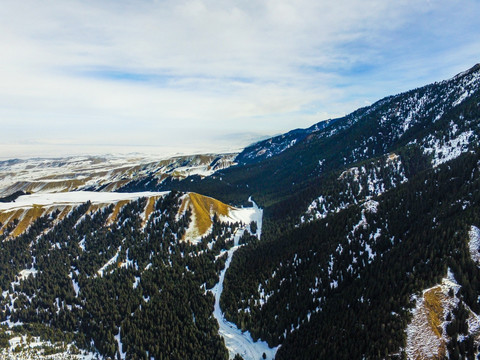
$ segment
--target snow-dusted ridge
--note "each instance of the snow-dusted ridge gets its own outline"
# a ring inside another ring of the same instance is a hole
[[[365,165],[351,167],[342,172],[337,179],[337,183],[341,184],[338,194],[331,194],[325,193],[312,201],[300,219],[300,224],[317,219],[325,219],[328,215],[337,213],[352,205],[366,202],[373,197],[379,196],[387,191],[396,187],[408,181],[405,173],[405,169],[400,157],[394,153],[386,154],[383,159],[373,161]]]
[[[75,191],[73,192],[49,193],[44,193],[27,195],[23,195],[17,198],[14,202],[0,203],[0,210],[9,210],[23,208],[30,208],[34,206],[74,205],[82,204],[89,201],[95,204],[112,203],[124,200],[135,200],[142,197],[163,196],[168,192],[146,192],[124,193],[103,192],[83,191]]]
[[[182,179],[192,175],[197,175],[203,177],[211,175],[218,170],[234,165],[235,152],[231,154],[203,154],[179,156],[168,158],[163,157],[155,158],[143,156],[107,156],[103,157],[91,156],[82,156],[52,159],[33,159],[0,161],[0,197],[7,196],[18,191],[37,193],[86,190],[109,191],[115,191],[132,181],[143,180],[147,178],[159,183],[168,178]]]

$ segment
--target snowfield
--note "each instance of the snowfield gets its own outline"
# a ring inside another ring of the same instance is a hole
[[[82,191],[75,191],[73,192],[51,193],[44,193],[19,196],[14,202],[0,203],[0,210],[9,210],[25,208],[30,208],[35,205],[40,206],[75,205],[79,205],[89,201],[95,204],[112,203],[124,200],[135,200],[144,197],[163,196],[169,192],[146,192],[124,193],[104,192]]]
[[[227,251],[228,256],[226,261],[224,270],[220,273],[219,282],[213,287],[212,291],[215,297],[214,317],[217,319],[220,328],[219,333],[224,338],[226,346],[229,352],[230,359],[234,358],[235,354],[239,354],[246,360],[262,360],[262,356],[265,352],[267,359],[274,359],[278,347],[274,348],[270,348],[266,342],[260,341],[254,342],[249,332],[243,332],[233,323],[226,320],[220,306],[220,298],[223,291],[223,285],[225,274],[229,267],[234,253],[240,246],[238,243],[248,225],[252,221],[257,221],[257,236],[260,236],[261,232],[263,211],[252,201],[253,207],[234,210],[234,218],[241,220],[247,225],[244,228],[237,230],[234,236],[234,247]]]
[[[250,197],[249,201],[253,203],[253,207],[247,208],[234,208],[230,210],[228,216],[220,216],[221,221],[230,223],[237,222],[241,222],[246,225],[248,225],[253,221],[257,223],[257,231],[255,235],[260,239],[261,234],[262,222],[263,210],[259,208],[252,200]]]

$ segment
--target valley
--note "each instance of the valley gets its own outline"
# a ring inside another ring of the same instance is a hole
[[[479,64],[453,78],[385,98],[343,117],[318,123],[252,144],[239,153],[180,156],[168,159],[112,156],[0,161],[0,358],[131,359],[323,359],[477,359],[479,355],[480,282],[479,249],[480,208],[480,68]]]
[[[234,235],[234,240],[233,247],[227,251],[227,258],[225,262],[225,267],[221,272],[219,276],[219,282],[213,287],[212,291],[215,296],[215,302],[214,315],[219,324],[219,332],[225,341],[226,346],[229,351],[230,358],[234,358],[235,354],[239,354],[246,359],[261,359],[264,353],[266,354],[266,359],[274,359],[277,348],[271,349],[266,342],[260,340],[254,341],[248,332],[244,332],[240,329],[238,329],[237,325],[226,320],[220,306],[220,300],[223,290],[223,286],[225,274],[229,267],[234,253],[239,247],[239,241],[244,233],[245,228],[240,228]],[[261,235],[262,219],[262,211],[253,202],[253,208],[254,212],[250,215],[250,219],[258,224],[257,232],[257,236]],[[249,211],[248,207],[246,209],[240,211]],[[252,232],[251,228],[247,230]],[[245,222],[250,224],[250,221]]]

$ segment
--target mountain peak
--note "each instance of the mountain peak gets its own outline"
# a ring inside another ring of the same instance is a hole
[[[467,70],[459,73],[455,76],[454,75],[454,79],[457,79],[473,73],[476,72],[480,71],[480,63],[478,63],[474,65],[474,66]]]

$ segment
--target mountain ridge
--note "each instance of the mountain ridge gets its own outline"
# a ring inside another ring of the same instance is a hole
[[[2,289],[0,342],[5,350],[15,335],[39,337],[42,332],[51,352],[56,339],[62,339],[74,357],[74,346],[103,358],[163,358],[224,359],[235,355],[219,336],[218,318],[212,313],[222,311],[231,326],[269,344],[268,356],[277,359],[406,359],[443,357],[473,359],[479,355],[480,333],[476,319],[480,318],[480,268],[478,264],[478,232],[480,221],[480,64],[451,78],[384,98],[343,117],[254,143],[239,154],[173,159],[166,163],[99,165],[95,189],[122,198],[138,191],[160,191],[165,195],[89,211],[91,204],[80,204],[64,213],[42,214],[3,244],[0,254],[0,285]],[[247,216],[227,219],[233,205],[247,204],[252,198],[264,209],[260,225]],[[39,191],[32,196],[45,196],[59,188],[31,188],[19,186],[8,189]],[[82,182],[76,189],[84,189],[88,172],[80,173]],[[0,163],[5,168],[18,166],[22,162]],[[220,280],[223,292],[211,294]],[[188,232],[195,241],[181,241]],[[191,226],[204,229],[195,234],[189,230]],[[107,177],[101,170],[103,165],[111,170]],[[51,172],[36,178],[59,176]],[[423,341],[411,339],[421,332]],[[65,162],[57,168],[73,168]],[[0,203],[11,208],[14,202]],[[24,196],[15,199],[20,205]]]

